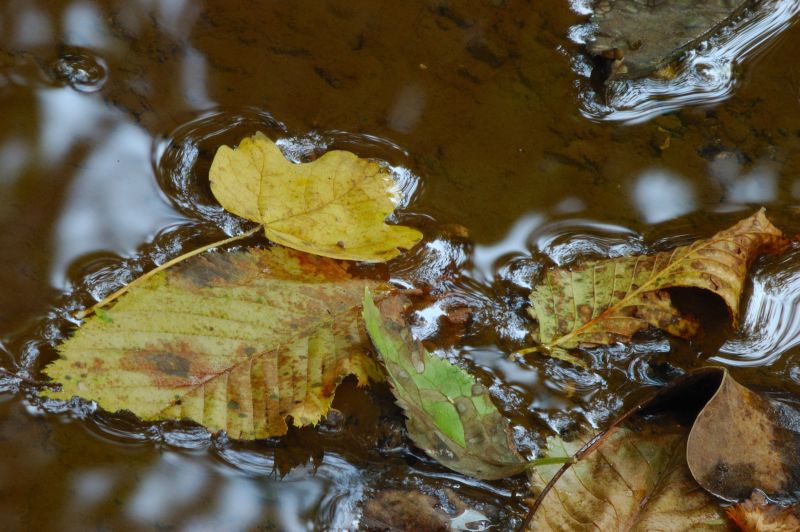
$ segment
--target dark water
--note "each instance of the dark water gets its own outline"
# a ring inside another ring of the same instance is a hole
[[[409,199],[399,218],[426,231],[426,242],[388,267],[402,286],[430,286],[444,299],[417,312],[416,331],[443,355],[474,371],[513,421],[521,449],[534,453],[546,435],[579,422],[599,427],[651,388],[679,371],[711,363],[730,365],[739,381],[778,393],[800,393],[800,253],[760,260],[754,267],[740,332],[725,331],[691,344],[652,334],[633,345],[590,354],[593,371],[581,371],[547,359],[508,360],[505,354],[526,345],[525,297],[544,265],[662,248],[714,233],[765,204],[773,221],[790,235],[800,231],[800,71],[796,59],[800,44],[796,1],[774,2],[771,11],[692,59],[679,81],[617,86],[602,101],[590,90],[575,42],[582,2],[448,1],[56,1],[6,0],[0,3],[0,366],[21,378],[0,377],[0,521],[4,530],[290,530],[358,528],[361,503],[386,487],[418,489],[443,497],[447,487],[505,531],[523,515],[524,480],[482,483],[443,470],[411,446],[402,434],[402,420],[385,387],[357,391],[348,381],[336,397],[343,420],[267,442],[237,443],[185,423],[144,424],[126,415],[105,413],[86,403],[45,403],[36,396],[41,368],[56,355],[52,346],[72,330],[66,312],[91,303],[147,269],[185,251],[240,231],[242,223],[216,206],[204,181],[215,149],[260,129],[274,136],[294,160],[304,160],[330,147],[343,148],[393,164]],[[439,318],[450,304],[478,306],[481,318],[455,343]]]

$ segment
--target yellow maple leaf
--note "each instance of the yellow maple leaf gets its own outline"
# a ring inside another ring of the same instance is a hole
[[[215,156],[209,174],[212,193],[226,210],[262,224],[267,238],[282,245],[310,253],[339,259],[369,262],[385,262],[399,254],[398,248],[409,249],[423,237],[420,232],[409,227],[385,224],[385,219],[400,204],[400,190],[388,170],[376,163],[346,151],[331,151],[310,163],[294,164],[286,159],[274,142],[261,133],[242,140],[237,149],[221,146]]]

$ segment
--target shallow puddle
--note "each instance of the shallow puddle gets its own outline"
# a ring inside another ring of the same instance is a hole
[[[336,147],[391,164],[408,200],[397,218],[425,232],[423,244],[388,264],[388,274],[400,286],[429,288],[442,299],[415,313],[414,332],[439,354],[474,372],[514,423],[514,434],[524,454],[536,453],[546,436],[579,423],[599,428],[654,387],[688,369],[709,364],[729,365],[739,382],[780,395],[800,394],[799,253],[757,261],[745,294],[740,331],[721,330],[692,344],[650,333],[633,344],[588,352],[589,371],[544,358],[508,359],[508,353],[530,345],[527,296],[545,266],[667,248],[710,235],[764,205],[771,219],[789,235],[800,233],[800,70],[795,59],[800,46],[796,1],[774,2],[776,9],[740,31],[760,32],[746,43],[724,34],[714,57],[706,48],[689,58],[686,82],[638,82],[614,86],[620,101],[591,91],[576,41],[586,2],[310,1],[7,1],[0,3],[0,192],[0,369],[0,516],[5,530],[297,530],[357,528],[363,501],[385,488],[416,488],[442,499],[448,487],[501,530],[512,530],[524,514],[525,480],[479,482],[445,470],[408,443],[400,414],[385,385],[360,391],[348,380],[333,403],[344,417],[270,441],[239,443],[187,423],[143,423],[128,415],[107,413],[78,400],[65,404],[38,398],[42,367],[56,356],[54,346],[76,327],[69,315],[171,257],[241,231],[245,222],[223,211],[211,196],[206,177],[215,149],[259,130],[277,139],[289,158],[301,162]],[[447,309],[467,305],[478,310],[466,331],[451,331],[441,318]],[[710,60],[726,78],[694,76]]]

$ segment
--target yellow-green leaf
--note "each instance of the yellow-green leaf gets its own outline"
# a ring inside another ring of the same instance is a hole
[[[484,479],[497,479],[520,473],[528,466],[518,453],[510,434],[509,424],[493,403],[487,388],[476,382],[473,376],[448,362],[427,352],[419,343],[414,341],[403,320],[395,298],[380,310],[374,305],[370,292],[366,290],[363,307],[364,319],[368,333],[381,357],[396,400],[406,413],[408,433],[412,440],[429,455],[444,465],[460,473]]]
[[[654,326],[679,337],[690,338],[698,332],[698,323],[690,316],[684,315],[675,308],[666,289],[682,287],[704,289],[720,297],[726,305],[735,324],[738,317],[739,303],[749,265],[759,254],[782,251],[788,243],[782,232],[771,223],[762,210],[710,238],[668,252],[587,262],[574,267],[548,270],[542,281],[531,293],[529,313],[538,323],[538,342],[549,349],[569,349],[584,345],[593,346],[628,340],[635,333],[649,326]]]
[[[225,430],[232,438],[249,439],[282,435],[287,431],[286,416],[292,416],[295,426],[314,424],[327,412],[338,384],[346,375],[355,374],[362,385],[370,378],[380,379],[380,370],[368,354],[368,340],[360,324],[361,300],[365,287],[380,288],[376,281],[352,278],[343,263],[282,248],[230,253],[206,253],[157,274],[134,287],[112,307],[90,319],[58,349],[61,356],[44,371],[63,388],[45,395],[63,400],[75,396],[95,401],[107,411],[128,410],[145,420],[189,418],[214,431]]]
[[[409,227],[385,224],[386,217],[393,212],[401,200],[399,188],[388,170],[373,161],[360,158],[348,151],[331,151],[310,163],[294,164],[286,159],[274,142],[260,132],[243,140],[235,150],[225,145],[219,148],[212,163],[209,175],[212,192],[223,207],[230,212],[262,224],[267,238],[288,247],[332,258],[370,262],[384,262],[399,254],[398,248],[409,249],[421,239],[421,233]]]

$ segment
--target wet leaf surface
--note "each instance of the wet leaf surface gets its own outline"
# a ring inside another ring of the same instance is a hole
[[[663,530],[724,530],[723,526],[708,524],[720,522],[723,514],[714,498],[697,487],[685,463],[686,436],[684,430],[674,423],[661,427],[647,425],[617,430],[593,453],[570,468],[546,495],[529,525],[527,530],[623,530],[640,531]],[[557,438],[551,438],[548,443],[548,456],[571,456],[590,440],[590,435],[583,435],[569,443]],[[540,491],[560,467],[556,465],[535,468],[532,472],[532,486]]]
[[[699,324],[694,317],[681,313],[674,305],[668,288],[692,288],[706,290],[722,299],[728,309],[733,322],[738,319],[740,299],[749,265],[759,254],[781,252],[788,243],[782,234],[768,219],[762,210],[709,238],[667,252],[586,262],[570,268],[550,269],[531,293],[529,313],[538,322],[537,341],[545,347],[552,350],[611,344],[618,341],[627,341],[637,332],[652,326],[683,338],[691,338],[699,332]]]
[[[429,455],[444,465],[458,472],[484,479],[499,479],[519,473],[526,468],[526,463],[518,453],[511,437],[508,420],[498,411],[485,387],[477,382],[473,376],[456,366],[427,352],[419,343],[414,341],[402,317],[402,307],[397,299],[388,301],[378,309],[373,302],[371,294],[366,293],[364,303],[364,318],[367,330],[386,368],[387,376],[397,401],[406,414],[408,433],[412,440]]]
[[[351,152],[338,150],[328,152],[313,162],[297,164],[288,161],[274,142],[260,132],[251,137],[243,139],[235,150],[225,145],[219,148],[210,169],[209,177],[213,194],[226,210],[263,225],[268,239],[291,248],[333,258],[371,262],[384,262],[398,255],[400,249],[412,248],[423,236],[417,230],[403,226],[386,224],[385,220],[400,203],[400,192],[389,171],[375,162],[359,158]]]
[[[636,78],[650,75],[666,67],[688,49],[698,46],[702,40],[720,29],[752,2],[744,0],[598,0],[594,2],[594,12],[590,20],[596,25],[593,39],[587,47],[588,54],[614,61],[610,74],[611,78]]]
[[[694,476],[706,490],[726,500],[744,500],[755,489],[762,489],[772,499],[800,501],[800,411],[792,406],[755,393],[738,383],[722,368],[707,369],[710,378],[721,378],[718,389],[697,416],[689,435],[687,447],[687,462]]]
[[[351,277],[343,263],[278,247],[229,253],[208,253],[156,274],[120,298],[116,305],[87,320],[59,349],[60,357],[44,370],[53,380],[61,384],[61,390],[46,395],[62,400],[75,396],[95,401],[107,411],[128,410],[145,420],[190,418],[213,431],[223,430],[236,439],[266,438],[287,433],[286,416],[291,416],[296,426],[315,424],[327,412],[339,381],[353,373],[363,386],[369,378],[381,379],[380,370],[367,353],[366,338],[360,325],[361,300],[365,286],[380,289],[380,282]]]
[[[538,467],[531,472],[532,486],[541,492],[532,509],[530,530],[563,522],[566,529],[682,530],[708,528],[723,512],[712,495],[729,500],[744,500],[755,490],[762,490],[769,498],[795,504],[800,498],[800,411],[785,403],[766,398],[737,383],[724,368],[708,367],[699,369],[678,378],[620,418],[606,432],[594,437],[585,434],[567,443],[557,438],[550,439],[548,456],[575,456],[575,465]]]

